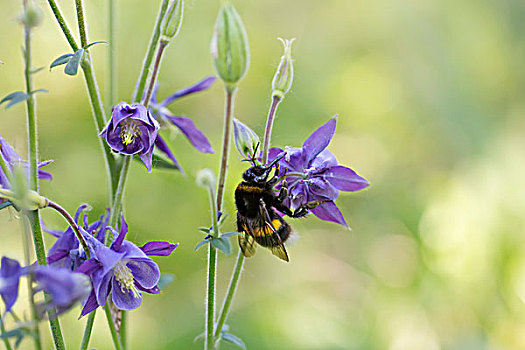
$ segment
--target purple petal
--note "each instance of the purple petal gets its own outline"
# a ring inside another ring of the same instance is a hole
[[[141,284],[136,283],[137,288],[142,291],[152,294],[161,294],[161,292],[157,285],[152,288],[145,288],[140,285]]]
[[[153,147],[149,152],[140,154],[140,157],[144,164],[148,172],[151,173],[152,169],[152,165]]]
[[[78,223],[78,219],[82,211],[86,209],[88,205],[86,204],[81,204],[77,209],[74,216],[74,220],[77,224]]]
[[[93,285],[96,295],[97,302],[100,306],[104,306],[106,302],[108,296],[111,290],[110,281],[114,280],[112,271],[103,275],[101,273],[101,269],[93,274]]]
[[[322,220],[328,221],[340,224],[348,228],[348,226],[344,219],[342,214],[336,205],[332,202],[325,202],[316,207],[311,210],[313,214],[317,217]]]
[[[39,179],[48,180],[52,180],[52,175],[50,173],[39,169],[38,172],[38,177]]]
[[[340,190],[347,191],[355,191],[360,190],[368,186],[369,182],[365,179],[360,176],[353,170],[347,167],[341,166],[334,166],[329,168],[327,172],[322,175],[331,185]]]
[[[208,140],[204,134],[197,128],[192,119],[185,117],[180,117],[172,116],[165,114],[163,115],[168,119],[185,134],[188,139],[193,146],[199,151],[203,153],[215,153]]]
[[[160,271],[158,265],[149,258],[144,259],[133,259],[129,261],[126,265],[131,271],[135,279],[139,284],[145,288],[152,288],[158,283],[160,276]]]
[[[217,78],[213,76],[209,76],[195,84],[186,88],[180,90],[176,92],[172,95],[168,97],[163,101],[160,104],[161,107],[164,107],[170,104],[175,100],[184,96],[197,92],[208,89],[213,83]]]
[[[314,195],[319,196],[323,198],[331,200],[335,200],[339,195],[339,191],[335,188],[329,183],[322,178],[318,177],[313,177],[308,183],[307,187],[309,192]]]
[[[2,286],[0,286],[0,294],[5,304],[6,312],[10,311],[12,307],[16,301],[18,296],[19,282],[20,277],[23,273],[19,263],[16,260],[5,257],[1,258],[0,277],[2,280]]]
[[[327,168],[338,165],[337,158],[328,149],[324,149],[313,159],[309,165],[312,173],[317,173],[324,172]]]
[[[161,241],[152,241],[147,243],[143,246],[139,248],[146,254],[150,256],[152,255],[157,256],[169,256],[178,245],[178,242],[177,244],[173,244],[169,242]]]
[[[114,242],[113,241],[112,248],[116,251],[120,251],[121,246],[128,231],[128,226],[123,216],[121,218],[121,227],[118,235]]]
[[[290,206],[292,210],[296,210],[299,206],[307,202],[308,199],[306,186],[305,186],[303,182],[301,182],[296,185],[290,189],[289,195],[290,201]]]
[[[307,164],[319,154],[323,150],[327,147],[335,131],[337,120],[337,116],[334,116],[325,124],[312,133],[304,143],[302,148],[304,160],[306,164]]]
[[[53,254],[48,255],[47,257],[47,261],[48,265],[51,265],[56,263],[60,260],[64,258],[69,256],[69,252],[67,251],[60,251]]]
[[[84,303],[83,308],[81,312],[81,314],[79,318],[84,316],[88,314],[97,308],[99,305],[96,298],[95,292],[93,289],[90,294]]]
[[[86,275],[91,275],[101,267],[99,262],[98,262],[93,258],[87,260],[75,270],[75,272],[80,273],[82,273]]]
[[[125,239],[122,243],[120,251],[124,254],[124,258],[127,259],[149,259],[151,260],[138,246],[131,242],[126,240]]]
[[[113,278],[112,284],[113,288],[112,299],[116,307],[121,310],[132,310],[137,308],[141,305],[142,301],[142,294],[135,296],[134,295],[131,290],[125,289],[123,291],[117,281]]]
[[[183,172],[183,170],[178,162],[174,156],[166,143],[163,138],[159,135],[156,139],[155,141],[155,145],[159,151],[160,151],[166,154],[172,161],[175,166],[182,172]]]

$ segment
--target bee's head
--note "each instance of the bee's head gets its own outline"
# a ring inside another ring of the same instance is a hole
[[[244,181],[252,183],[263,184],[266,182],[273,168],[279,160],[283,158],[284,154],[283,154],[275,158],[271,163],[264,166],[260,165],[255,165],[245,171],[242,176]]]

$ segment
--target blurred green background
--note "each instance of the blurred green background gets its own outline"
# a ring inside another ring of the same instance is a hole
[[[313,218],[290,220],[301,238],[289,251],[291,263],[283,263],[261,248],[247,263],[229,321],[231,332],[242,338],[250,349],[525,349],[525,188],[525,118],[525,2],[518,0],[402,0],[234,1],[247,27],[251,48],[251,66],[238,94],[236,116],[262,134],[269,102],[270,82],[283,50],[276,37],[297,38],[293,48],[296,75],[293,88],[281,106],[274,128],[273,146],[298,146],[311,132],[338,112],[340,116],[336,134],[329,148],[344,165],[351,166],[372,183],[366,191],[341,194],[337,202],[353,231]],[[203,331],[206,251],[192,252],[202,237],[196,227],[210,225],[207,193],[195,185],[194,176],[200,168],[218,169],[218,155],[200,154],[181,136],[169,140],[187,175],[158,170],[149,175],[139,163],[132,164],[125,201],[130,238],[137,243],[163,239],[181,243],[171,258],[156,259],[164,272],[172,272],[177,278],[160,296],[146,296],[140,309],[130,313],[131,349],[200,349],[203,343],[192,339]],[[105,171],[82,76],[68,77],[59,69],[45,69],[36,75],[36,88],[47,88],[51,93],[38,95],[41,159],[55,159],[47,169],[55,175],[52,182],[41,182],[41,192],[72,211],[83,202],[94,207],[89,217],[96,218],[107,205]],[[159,78],[161,98],[214,72],[208,47],[220,1],[188,0],[181,35],[167,50]],[[148,42],[159,1],[121,0],[118,4],[118,100],[129,101]],[[20,1],[0,0],[0,95],[23,89],[22,32],[16,18],[21,11]],[[223,94],[221,82],[208,91],[179,101],[170,109],[176,114],[191,116],[219,151],[222,131]],[[70,49],[44,1],[38,0],[45,17],[34,33],[34,66],[45,66]],[[25,109],[20,105],[0,112],[0,134],[22,154],[26,155]],[[23,259],[19,226],[11,212],[0,211],[0,255]],[[106,0],[86,1],[90,41],[106,39]],[[60,318],[69,347],[78,348],[85,320],[77,321],[78,309]],[[226,210],[234,212],[232,192],[245,166],[233,148],[226,193]],[[218,302],[222,301],[237,250],[233,240],[234,254],[219,257]],[[91,347],[112,349],[104,313],[98,312]],[[102,90],[106,84],[107,47],[100,45],[91,50]],[[69,25],[76,31],[73,1],[60,1]],[[46,224],[59,229],[66,226],[56,214],[44,210]],[[16,307],[20,314],[28,314],[23,297]],[[50,348],[47,324],[42,324]],[[234,228],[232,214],[226,227]],[[28,339],[21,346],[31,348]],[[234,349],[229,343],[221,348]]]

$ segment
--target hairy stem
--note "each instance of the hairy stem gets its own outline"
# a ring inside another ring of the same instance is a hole
[[[272,98],[272,100],[267,120],[264,139],[263,143],[262,156],[262,164],[266,164],[268,159],[268,155],[270,144],[272,130],[277,108],[282,99],[281,97],[274,95]]]
[[[77,43],[72,35],[70,30],[66,23],[62,14],[55,1],[53,0],[48,0],[48,2],[55,17],[59,25],[72,49],[72,50],[76,52],[79,48]]]
[[[96,313],[96,310],[93,310],[88,316],[81,345],[79,350],[87,350],[88,348],[93,326]]]
[[[84,47],[88,44],[86,28],[86,25],[84,17],[84,13],[83,9],[82,0],[75,0],[76,10],[77,14],[77,18],[80,36],[81,42],[81,46]]]
[[[154,55],[156,47],[157,47],[160,35],[162,21],[165,15],[168,8],[169,0],[162,0],[160,6],[159,12],[157,17],[152,35],[149,44],[146,55],[144,59],[143,63],[132,98],[132,102],[138,102],[141,100],[144,90],[151,65]]]
[[[34,94],[31,93],[33,90],[31,67],[31,60],[32,56],[31,45],[31,28],[25,24],[24,29],[24,45],[25,77],[26,93],[30,96],[26,101],[27,112],[29,153],[29,186],[31,190],[38,191],[38,167],[37,169],[38,155],[37,124],[36,107],[36,100]],[[40,223],[39,210],[27,213],[30,220],[32,229],[34,246],[38,264],[43,265],[47,264],[43,237]],[[56,310],[48,310],[49,321],[56,349],[65,349],[65,346],[58,318],[52,317]],[[46,295],[46,302],[50,298]]]
[[[116,6],[117,0],[108,0],[108,35],[109,39],[108,58],[109,81],[108,96],[107,100],[111,106],[112,105],[116,104],[117,92],[117,75],[117,47],[116,28],[115,24],[116,20]]]
[[[226,175],[228,164],[228,160],[231,137],[231,130],[232,120],[234,108],[234,102],[237,88],[228,86],[226,88],[225,113],[224,125],[223,140],[223,147],[222,152],[217,194],[217,210],[221,212],[224,194],[224,190]]]
[[[108,324],[111,334],[115,349],[116,350],[122,350],[122,346],[117,332],[111,315],[111,311],[109,305],[109,300],[107,300],[107,301],[104,308]]]
[[[124,157],[119,178],[118,184],[116,189],[115,196],[111,209],[110,217],[109,222],[109,226],[114,227],[116,226],[118,219],[120,214],[127,176],[132,156],[126,155]],[[106,236],[106,245],[110,246],[113,241],[113,234],[111,230],[108,230]]]
[[[153,66],[152,74],[149,83],[144,100],[143,100],[142,104],[147,107],[150,101],[152,94],[155,85],[158,72],[164,51],[167,46],[167,42],[161,41],[160,41],[157,52],[154,65]]]
[[[214,349],[213,331],[215,319],[215,287],[216,281],[217,259],[217,252],[216,248],[211,245],[213,244],[208,244],[208,264],[207,287],[207,300],[205,332],[205,349],[208,350]]]
[[[62,207],[56,203],[48,199],[48,207],[55,209],[58,212],[63,216],[72,228],[75,234],[87,256],[88,260],[91,256],[90,251],[86,242],[76,223],[69,213]]]

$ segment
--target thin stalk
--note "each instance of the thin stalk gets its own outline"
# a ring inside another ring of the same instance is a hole
[[[55,209],[58,213],[60,213],[63,217],[69,224],[72,228],[75,234],[87,256],[88,260],[91,257],[89,248],[83,236],[80,231],[78,226],[74,220],[68,212],[62,207],[56,203],[48,199],[48,207]]]
[[[220,312],[214,336],[216,341],[220,338],[221,332],[225,322],[228,316],[232,301],[234,297],[238,284],[243,267],[245,258],[240,248],[239,251],[228,289],[227,293],[224,300],[223,305]]]
[[[81,46],[84,47],[88,44],[86,28],[86,23],[85,21],[82,0],[75,0],[76,10],[77,14],[77,18],[81,42]]]
[[[38,191],[38,170],[37,166],[38,156],[37,124],[36,109],[36,102],[34,94],[30,93],[33,89],[31,67],[31,59],[32,55],[31,46],[31,31],[29,26],[24,25],[24,39],[25,43],[24,48],[25,73],[26,93],[30,96],[26,101],[28,126],[29,160],[29,186],[31,190]],[[33,236],[34,247],[38,264],[43,265],[47,264],[42,232],[40,222],[39,211],[33,211],[26,215],[30,218]],[[65,349],[65,346],[58,318],[54,317],[54,310],[48,310],[49,321],[56,349]],[[49,299],[46,294],[46,301]],[[25,9],[25,1],[24,3],[24,11]]]
[[[121,208],[123,195],[130,163],[133,156],[127,155],[124,157],[122,165],[118,183],[115,193],[115,197],[112,204],[109,222],[109,226],[115,227],[117,223]],[[110,245],[113,241],[113,234],[111,230],[108,230],[106,234],[106,240],[105,244]]]
[[[165,15],[168,8],[169,0],[162,0],[160,6],[158,16],[157,16],[154,28],[143,63],[136,85],[132,98],[132,102],[139,102],[142,97],[146,83],[150,68],[154,55],[160,36],[161,28],[162,21]]]
[[[120,342],[119,336],[117,332],[111,315],[111,311],[109,305],[109,299],[106,303],[104,308],[108,324],[111,334],[115,349],[116,350],[122,350],[122,346]]]
[[[213,332],[215,319],[215,289],[216,281],[217,259],[217,250],[211,245],[213,244],[208,244],[208,264],[207,287],[207,306],[206,313],[205,336],[205,349],[208,350],[214,349],[214,336]]]
[[[262,158],[262,165],[267,163],[272,130],[277,108],[282,99],[281,97],[275,95],[272,97],[272,101],[267,119],[264,139],[263,143]]]
[[[157,52],[154,65],[153,64],[153,69],[148,88],[144,99],[142,103],[143,105],[147,107],[150,101],[152,94],[155,85],[158,72],[164,51],[168,44],[168,43],[164,41],[160,41],[157,51]]]
[[[2,318],[2,313],[0,313],[0,335],[2,335],[4,334],[6,330],[5,329],[4,322]],[[8,338],[4,338],[2,337],[6,350],[12,350],[12,348]]]
[[[126,311],[122,309],[121,314],[121,322],[119,334],[120,334],[120,338],[123,349],[127,349],[127,323],[128,315]]]
[[[116,104],[117,90],[117,53],[116,46],[117,48],[116,29],[115,23],[116,21],[116,0],[108,0],[108,33],[109,41],[108,56],[109,84],[108,93],[108,97],[107,101],[112,105]]]
[[[79,49],[78,45],[73,37],[69,28],[66,23],[62,14],[55,1],[53,0],[48,0],[48,2],[55,17],[58,23],[73,51],[75,52]]]
[[[27,280],[28,297],[30,306],[31,317],[34,322],[34,341],[35,349],[40,350],[42,349],[41,338],[39,326],[39,320],[35,303],[33,289],[33,274],[29,274]],[[24,250],[24,262],[26,266],[30,266],[31,262],[31,258],[30,249],[29,245],[31,240],[29,231],[27,227],[25,216],[22,216],[20,220],[20,224],[22,231],[23,242]]]
[[[81,345],[80,350],[87,350],[89,343],[93,327],[95,317],[96,313],[96,310],[93,310],[88,316]]]
[[[221,158],[220,172],[219,177],[217,195],[217,210],[221,212],[224,193],[224,189],[227,169],[228,165],[228,160],[231,137],[231,131],[232,119],[234,108],[234,102],[237,89],[235,86],[226,86],[224,131],[223,134],[223,146]]]

